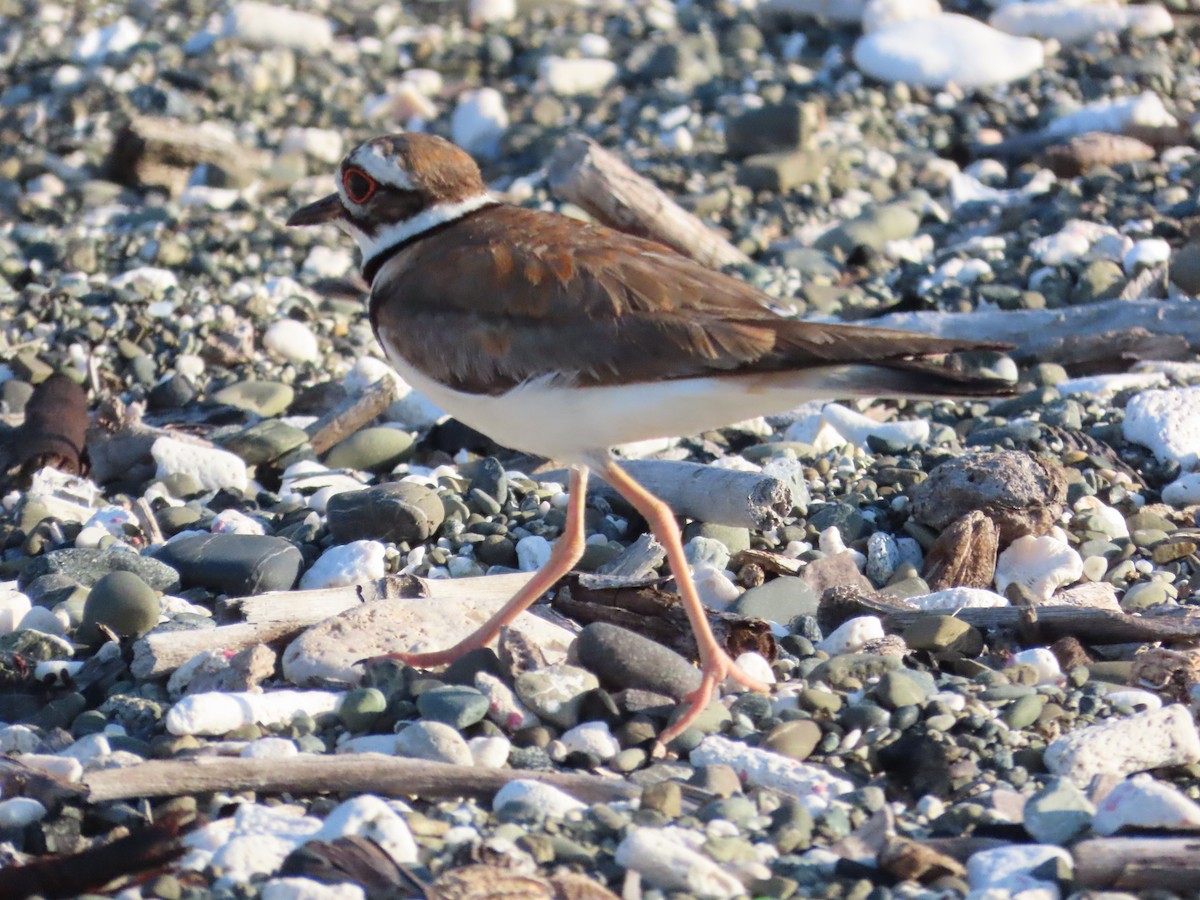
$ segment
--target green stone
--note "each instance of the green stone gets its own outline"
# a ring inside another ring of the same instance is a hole
[[[222,443],[224,448],[234,453],[249,465],[258,465],[273,462],[293,451],[306,445],[309,439],[308,435],[304,430],[277,419],[266,419],[224,439]]]
[[[823,736],[822,728],[814,721],[802,719],[782,723],[771,730],[763,740],[762,747],[798,761],[804,761],[812,754]]]
[[[347,693],[338,709],[338,718],[347,730],[354,733],[368,731],[387,708],[387,697],[376,688],[360,688]]]
[[[1167,603],[1170,598],[1165,583],[1158,581],[1151,581],[1135,584],[1128,588],[1120,602],[1122,609],[1128,612],[1146,609]]]
[[[405,459],[410,453],[415,442],[412,435],[400,429],[379,426],[366,428],[351,435],[330,450],[324,462],[331,468],[341,468],[377,472],[387,471]]]
[[[942,615],[927,615],[917,620],[904,631],[902,636],[906,644],[912,649],[934,652],[953,651],[968,656],[977,656],[983,649],[983,637],[977,629],[957,617]]]
[[[682,813],[682,788],[678,782],[670,781],[663,781],[645,786],[642,790],[641,799],[641,808],[656,810],[673,819],[679,817]]]
[[[1028,727],[1038,721],[1047,699],[1041,695],[1033,694],[1021,698],[1009,704],[1003,711],[1001,715],[1002,719],[1011,729],[1020,730]]]
[[[78,638],[85,643],[95,643],[102,640],[102,633],[97,626],[103,624],[121,637],[140,637],[157,625],[160,612],[160,605],[157,592],[131,571],[114,571],[100,578],[91,589],[83,610],[83,620],[79,628]]]

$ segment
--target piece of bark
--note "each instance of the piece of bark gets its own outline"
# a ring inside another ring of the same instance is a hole
[[[106,843],[72,854],[48,857],[23,865],[0,868],[0,897],[19,898],[38,896],[49,898],[69,898],[99,890],[121,876],[142,875],[164,867],[182,855],[185,849],[179,838],[188,819],[185,813],[175,812],[156,823]]]
[[[369,386],[356,396],[349,398],[306,428],[313,451],[319,456],[381,414],[397,399],[398,393],[396,379],[385,377]]]
[[[957,586],[990,589],[994,578],[998,547],[998,533],[995,523],[980,510],[972,510],[949,525],[944,529],[926,555],[922,576],[933,592]]]
[[[20,477],[25,482],[38,469],[49,466],[72,475],[79,475],[84,469],[83,459],[88,421],[86,393],[82,387],[65,375],[54,374],[36,386],[26,405],[24,423],[14,437],[16,460],[20,467]]]
[[[1078,887],[1127,891],[1160,890],[1190,893],[1195,890],[1200,869],[1200,837],[1120,837],[1087,839],[1072,846],[1071,851],[1075,864],[1074,879]]]
[[[1019,607],[964,608],[952,612],[954,616],[977,628],[1017,630],[1032,615],[1035,633],[1029,638],[1032,643],[1043,646],[1063,637],[1073,636],[1087,644],[1111,644],[1153,641],[1168,643],[1193,641],[1200,637],[1200,611],[1183,607],[1168,607],[1159,615],[1134,615],[1108,610],[1067,606],[1042,606],[1037,608]],[[914,610],[898,598],[837,587],[826,591],[821,600],[817,618],[823,632],[827,633],[849,619],[866,615],[879,616],[887,632],[898,634],[922,616],[950,614],[945,610]]]
[[[879,853],[877,860],[880,868],[902,881],[912,881],[928,883],[947,876],[961,878],[966,876],[966,868],[952,857],[926,844],[900,837],[893,837]]]
[[[212,756],[178,760],[152,761],[125,768],[93,771],[85,779],[90,803],[148,797],[180,796],[199,793],[251,791],[278,794],[340,793],[349,794],[368,792],[393,797],[414,796],[429,800],[459,797],[488,801],[502,786],[516,779],[531,779],[552,785],[587,803],[632,799],[640,794],[640,788],[623,780],[552,771],[489,769],[367,753],[363,754],[309,755],[271,759],[236,758]],[[691,796],[699,798],[705,792],[691,791]]]
[[[660,242],[706,266],[717,268],[727,265],[749,263],[749,258],[701,220],[678,205],[656,186],[635,172],[616,156],[585,136],[576,134],[567,137],[556,150],[547,167],[547,176],[550,189],[558,198],[577,204],[599,221],[621,231]]]
[[[572,576],[555,594],[551,602],[555,609],[582,623],[605,622],[631,630],[665,645],[689,659],[699,658],[694,636],[678,594],[661,588],[659,580],[611,587],[588,576]],[[733,657],[745,652],[756,652],[773,662],[777,654],[777,647],[769,625],[762,620],[706,609],[708,621],[717,641]]]
[[[1129,162],[1149,160],[1155,157],[1155,150],[1149,144],[1134,137],[1106,132],[1087,132],[1047,146],[1040,155],[1039,163],[1048,168],[1059,178],[1072,178],[1086,173],[1097,166],[1109,167]]]
[[[270,161],[270,155],[255,148],[238,144],[219,131],[188,124],[176,119],[163,117],[135,116],[117,132],[108,160],[109,175],[114,181],[131,186],[165,188],[173,197],[181,194],[197,166],[205,164],[216,166],[229,175],[243,178],[246,184]]]
[[[757,473],[738,471],[682,461],[656,460],[634,460],[619,463],[635,480],[669,506],[676,515],[702,522],[761,530],[772,527],[793,511],[794,503],[791,487],[781,479]],[[595,494],[622,508],[629,505],[615,490],[598,480],[593,480]],[[567,482],[568,472],[562,469],[537,473],[538,481]]]
[[[989,310],[966,313],[918,312],[891,313],[873,319],[868,323],[874,326],[921,332],[941,337],[960,339],[978,339],[981,334],[994,341],[1014,345],[1010,355],[1020,363],[1038,362],[1068,337],[1117,332],[1140,328],[1157,335],[1181,335],[1194,347],[1200,347],[1200,304],[1190,299],[1170,300],[1122,300],[1118,299],[1052,310]]]

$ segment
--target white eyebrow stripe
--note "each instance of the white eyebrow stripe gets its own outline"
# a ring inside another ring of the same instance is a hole
[[[378,183],[403,190],[414,190],[414,185],[407,171],[397,164],[395,160],[385,155],[376,147],[369,145],[364,145],[357,150],[351,159],[352,163],[359,166]]]

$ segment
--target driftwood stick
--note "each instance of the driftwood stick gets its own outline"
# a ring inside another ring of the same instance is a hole
[[[426,799],[465,797],[487,799],[511,780],[530,779],[553,785],[586,802],[606,802],[638,796],[640,789],[624,780],[546,771],[477,768],[369,753],[333,755],[306,754],[284,759],[262,759],[215,757],[153,761],[126,768],[93,772],[86,781],[90,803],[146,797],[176,796],[217,791],[253,790],[268,793],[354,793],[371,792],[395,797],[416,796]]]
[[[1025,626],[1030,615],[1034,616],[1033,629],[1039,639],[1049,642],[1069,636],[1090,644],[1115,644],[1140,641],[1190,641],[1200,636],[1200,615],[1190,614],[1186,608],[1176,608],[1177,613],[1159,616],[1133,615],[1104,609],[1064,606],[1038,606],[1040,607],[962,608],[952,615],[980,629],[1015,629]],[[924,616],[950,614],[945,610],[925,611],[908,608],[895,601],[859,592],[852,588],[834,587],[823,595],[818,613],[818,620],[823,629],[830,629],[853,617],[865,615],[879,616],[887,632],[899,633]]]
[[[1192,300],[1122,300],[1118,299],[1055,310],[995,310],[967,313],[911,312],[884,315],[869,322],[874,326],[916,331],[949,338],[968,339],[986,335],[987,339],[1015,345],[1014,359],[1022,360],[1040,360],[1043,354],[1051,352],[1068,338],[1141,328],[1152,334],[1182,336],[1192,345],[1200,345],[1200,304]]]
[[[646,488],[670,506],[675,513],[697,521],[754,529],[770,528],[791,512],[794,504],[791,488],[782,480],[763,474],[738,471],[680,461],[656,460],[635,460],[621,463],[622,467]],[[596,494],[621,507],[628,505],[612,488],[601,482],[594,482]],[[553,470],[536,475],[540,481],[567,481],[568,473],[564,470]]]
[[[320,455],[373,419],[382,414],[397,397],[397,385],[394,379],[385,377],[369,386],[357,396],[349,398],[306,428],[314,452]]]
[[[1129,891],[1138,890],[1163,890],[1187,893],[1195,890],[1200,869],[1200,837],[1119,837],[1084,840],[1070,848],[1075,862],[1075,879],[1080,887]]]
[[[556,196],[580,206],[602,223],[628,233],[658,241],[705,265],[716,268],[726,265],[748,263],[749,258],[693,214],[680,207],[655,185],[635,172],[618,157],[584,136],[576,134],[565,139],[553,155],[547,169],[549,187]]]
[[[215,649],[235,652],[256,644],[289,640],[310,626],[369,601],[405,598],[428,598],[433,602],[464,596],[479,599],[504,599],[516,593],[534,573],[522,573],[459,579],[423,579],[410,576],[388,576],[366,584],[307,591],[277,591],[229,601],[232,608],[239,609],[247,622],[209,629],[153,634],[135,642],[131,671],[141,679],[167,675],[199,653]]]

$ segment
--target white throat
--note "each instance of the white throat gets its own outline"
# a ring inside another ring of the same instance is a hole
[[[356,240],[362,252],[364,268],[374,258],[403,242],[441,225],[458,219],[478,209],[499,202],[486,192],[455,203],[440,203],[429,207],[416,215],[404,220],[380,227],[375,235],[368,235],[355,228],[352,220],[340,219],[337,223]]]

